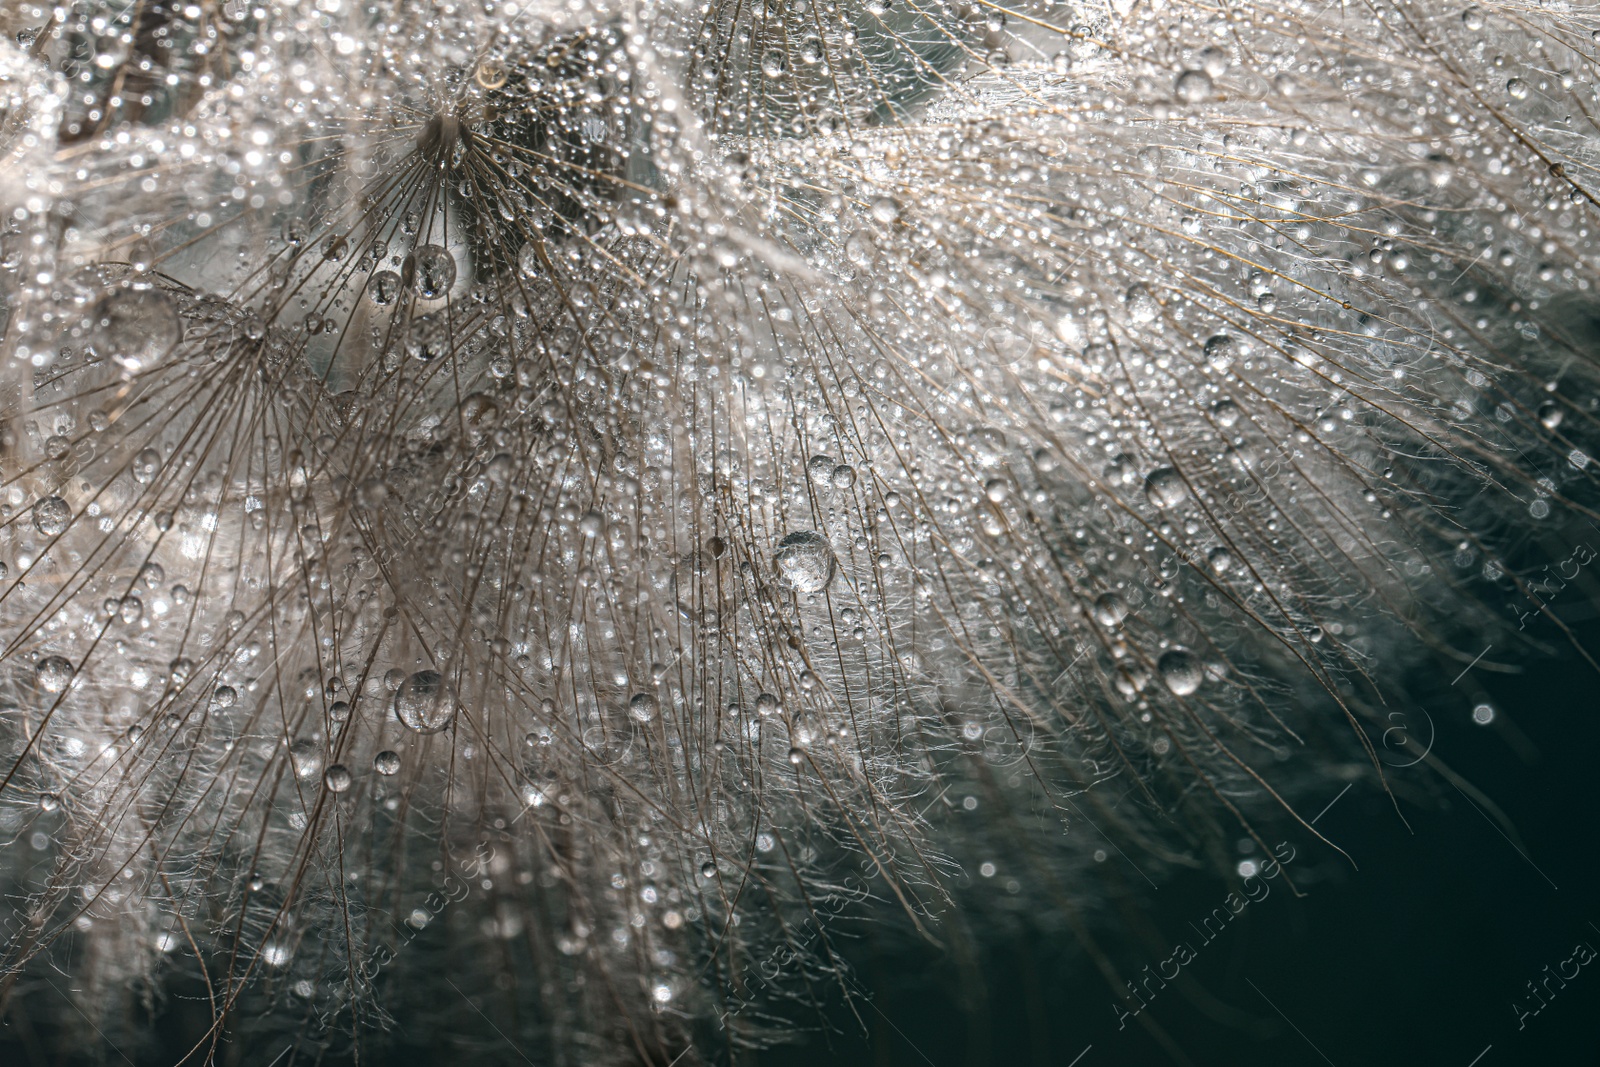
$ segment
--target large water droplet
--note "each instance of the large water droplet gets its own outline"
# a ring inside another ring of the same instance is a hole
[[[1158,661],[1158,670],[1168,689],[1178,696],[1186,696],[1195,692],[1199,687],[1203,678],[1203,671],[1200,661],[1190,651],[1180,648],[1174,648],[1163,654]]]
[[[136,372],[152,364],[173,350],[182,339],[182,325],[176,305],[170,296],[161,290],[129,287],[115,290],[96,303],[86,341],[88,348],[98,357],[115,361],[127,370]]]
[[[1182,503],[1188,496],[1188,487],[1176,470],[1168,466],[1154,471],[1146,478],[1145,493],[1150,503],[1158,508],[1167,509],[1175,507]]]
[[[162,458],[159,452],[151,447],[142,450],[135,455],[132,464],[132,472],[135,480],[141,484],[149,484],[156,478],[162,467]]]
[[[71,521],[72,516],[70,508],[61,497],[51,496],[39,501],[32,510],[32,520],[35,527],[41,534],[52,537],[60,534],[66,530]]]
[[[399,686],[394,699],[395,714],[403,725],[418,733],[429,734],[441,731],[450,724],[456,709],[454,693],[439,672],[432,670],[422,670],[412,674]]]
[[[1118,594],[1108,592],[1097,598],[1092,609],[1092,616],[1097,623],[1106,628],[1114,628],[1120,625],[1129,613],[1128,605]]]
[[[419,296],[430,299],[444,296],[455,282],[456,274],[455,260],[445,248],[437,245],[424,245],[417,249],[415,257],[415,268],[414,287]]]
[[[322,747],[319,742],[309,739],[300,739],[290,745],[289,756],[296,777],[302,781],[311,780],[319,775],[323,766],[323,756]]]
[[[814,593],[826,587],[835,572],[835,556],[826,539],[814,531],[794,531],[780,541],[773,559],[782,581],[799,593]]]
[[[1160,310],[1157,300],[1143,284],[1135,284],[1128,289],[1125,298],[1130,319],[1137,324],[1147,324],[1155,320]]]
[[[630,700],[629,709],[630,715],[637,721],[644,723],[653,720],[658,713],[659,705],[657,698],[652,694],[641,692],[634,695]]]
[[[368,282],[367,293],[373,303],[383,307],[391,304],[398,298],[401,287],[401,279],[395,271],[383,270],[375,273]]]
[[[76,670],[70,661],[58,654],[42,658],[36,665],[35,670],[37,684],[44,691],[55,694],[65,691],[72,681]]]
[[[1188,104],[1195,104],[1204,102],[1212,97],[1213,85],[1212,77],[1203,70],[1188,70],[1181,73],[1176,80],[1174,91],[1178,101]]]

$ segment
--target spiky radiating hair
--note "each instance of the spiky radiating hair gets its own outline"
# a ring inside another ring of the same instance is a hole
[[[1058,4],[822,2],[556,4],[140,1],[5,15],[5,388],[0,510],[4,879],[13,906],[3,995],[28,1002],[49,965],[70,966],[95,1025],[135,1045],[152,1006],[176,989],[204,997],[193,1053],[253,1063],[239,1036],[261,1033],[272,1055],[359,1055],[401,1013],[414,1036],[472,1009],[550,1061],[668,1063],[782,1035],[787,1002],[845,981],[821,916],[871,894],[931,932],[965,864],[1000,859],[1088,940],[1094,850],[1150,880],[1232,827],[1289,819],[1305,768],[1373,750],[1363,726],[1394,674],[1490,578],[1501,527],[1584,505],[1592,424],[1595,11],[1505,4]],[[981,804],[981,833],[953,798]]]

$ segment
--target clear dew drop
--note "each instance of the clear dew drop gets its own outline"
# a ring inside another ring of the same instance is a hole
[[[438,245],[423,245],[417,249],[415,256],[415,273],[413,284],[418,295],[427,299],[439,298],[447,294],[456,279],[456,265],[453,257],[448,250]]]
[[[1179,696],[1187,696],[1198,690],[1203,679],[1203,669],[1200,660],[1191,652],[1182,648],[1173,648],[1162,655],[1158,660],[1157,667],[1163,681],[1170,691]]]
[[[1188,487],[1176,470],[1167,466],[1153,471],[1145,480],[1145,494],[1150,503],[1157,508],[1166,509],[1177,507],[1188,497]]]
[[[651,722],[657,715],[659,711],[659,702],[653,694],[641,692],[633,695],[629,703],[629,712],[632,718],[641,723]]]
[[[451,688],[438,671],[424,670],[414,673],[405,679],[396,692],[394,702],[395,715],[403,725],[417,733],[430,734],[446,729],[455,715],[455,697]]]
[[[136,481],[142,484],[149,484],[154,481],[161,471],[163,463],[160,453],[151,447],[142,450],[135,455],[132,464],[132,473]]]
[[[37,531],[46,536],[56,536],[64,532],[70,524],[72,517],[71,510],[65,501],[56,495],[39,500],[32,510],[32,522]]]
[[[1160,308],[1155,298],[1143,284],[1135,284],[1127,290],[1125,298],[1129,317],[1133,323],[1144,325],[1154,321],[1159,314]]]
[[[1174,84],[1174,94],[1178,101],[1187,104],[1198,104],[1211,99],[1213,92],[1213,78],[1203,70],[1186,70],[1179,74]]]
[[[1097,598],[1091,610],[1092,616],[1099,625],[1108,629],[1116,628],[1125,620],[1129,613],[1128,605],[1118,594],[1108,592]]]
[[[66,690],[71,683],[75,674],[75,669],[70,661],[58,654],[42,658],[35,666],[35,677],[38,687],[48,693],[58,694]]]
[[[524,278],[533,279],[538,278],[543,272],[543,261],[540,256],[541,244],[536,241],[528,241],[521,248],[518,258],[518,271]]]
[[[222,685],[214,689],[213,698],[214,705],[221,708],[233,707],[237,702],[237,691],[232,686]]]
[[[321,743],[311,739],[300,739],[292,743],[289,748],[289,758],[296,777],[302,781],[312,780],[319,776],[323,768],[323,755]]]
[[[373,768],[376,773],[383,776],[393,776],[399,772],[401,765],[401,760],[398,754],[392,750],[382,750],[375,755],[373,761]]]
[[[371,301],[378,306],[388,306],[398,298],[401,290],[401,280],[399,275],[391,270],[381,270],[372,275],[367,287],[367,294]]]
[[[92,321],[86,340],[88,349],[97,357],[114,361],[129,371],[138,371],[162,358],[179,344],[183,334],[182,323],[176,304],[168,294],[158,289],[128,287],[116,290],[99,301],[92,313]]]
[[[836,564],[834,553],[825,538],[813,531],[795,531],[784,537],[779,543],[773,560],[781,580],[798,593],[815,593],[825,588],[834,576]]]
[[[1214,371],[1222,373],[1230,369],[1234,361],[1240,354],[1240,345],[1233,336],[1226,334],[1217,334],[1207,339],[1202,350],[1207,365]]]
[[[324,784],[329,791],[337,794],[347,791],[353,783],[353,776],[348,768],[342,764],[333,764],[327,768],[323,778]]]
[[[815,485],[824,486],[830,483],[832,474],[836,464],[834,459],[827,455],[819,454],[812,457],[807,464],[807,473]]]
[[[1538,408],[1537,415],[1540,423],[1545,429],[1554,431],[1562,424],[1564,417],[1563,408],[1555,401],[1547,401]]]
[[[830,478],[831,484],[838,489],[848,489],[854,486],[857,477],[855,469],[850,464],[839,464],[833,468]]]

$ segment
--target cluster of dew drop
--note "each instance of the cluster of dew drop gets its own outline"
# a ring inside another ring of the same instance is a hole
[[[427,1020],[430,973],[524,1004],[514,1034],[547,1050],[590,1038],[667,1063],[709,1016],[777,995],[759,961],[787,960],[791,986],[839,965],[822,921],[848,871],[920,927],[959,895],[959,867],[1004,872],[970,906],[997,907],[1106,854],[1101,828],[1153,842],[1139,869],[1155,871],[1225,804],[1251,837],[1295,786],[1249,753],[1289,754],[1306,719],[1376,716],[1378,669],[1405,657],[1407,619],[1454,596],[1450,579],[1497,578],[1494,523],[1582,498],[1591,476],[1594,188],[1587,176],[1595,48],[1583,20],[1407,1],[1411,22],[1346,20],[1315,5],[1019,6],[788,3],[684,11],[648,4],[521,18],[492,4],[293,4],[24,6],[0,64],[0,149],[29,176],[3,184],[7,399],[0,408],[1,827],[25,859],[0,865],[20,909],[3,983],[85,946],[104,967],[83,1002],[104,1020],[128,1007],[120,980],[170,967],[201,977],[229,1024],[304,1028],[341,1054],[384,1024],[376,991]],[[449,905],[429,903],[467,856],[487,857]],[[758,1013],[733,1012],[724,1040],[764,1040]],[[1131,787],[1146,815],[1116,808]]]

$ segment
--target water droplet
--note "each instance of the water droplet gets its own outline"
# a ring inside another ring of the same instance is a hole
[[[528,241],[521,248],[518,259],[518,269],[522,276],[529,279],[538,278],[543,272],[544,265],[540,256],[541,244],[536,241]]]
[[[38,799],[38,806],[41,811],[46,812],[51,812],[56,810],[60,804],[60,798],[58,794],[51,792],[40,792]]]
[[[644,723],[652,721],[659,712],[659,702],[653,694],[641,692],[633,695],[629,704],[629,711],[632,718],[639,722]]]
[[[292,743],[289,748],[289,757],[296,777],[303,781],[313,779],[321,773],[323,765],[323,757],[322,746],[317,741],[310,739],[301,739]]]
[[[1092,616],[1098,624],[1108,629],[1118,627],[1130,613],[1127,604],[1118,594],[1108,592],[1097,598],[1092,608]]]
[[[830,478],[831,484],[837,489],[848,489],[854,486],[857,477],[855,469],[847,464],[839,464],[833,468]]]
[[[1155,320],[1159,314],[1160,308],[1155,298],[1143,284],[1135,284],[1128,289],[1125,297],[1130,319],[1137,324],[1147,324]]]
[[[32,510],[32,520],[36,529],[42,534],[53,537],[63,533],[71,522],[72,514],[66,502],[60,497],[52,496],[40,500]]]
[[[415,256],[415,275],[412,283],[419,296],[430,299],[438,298],[446,295],[456,279],[456,263],[449,251],[439,245],[424,245],[417,249]]]
[[[1506,89],[1508,94],[1512,99],[1519,100],[1526,99],[1529,94],[1529,86],[1522,78],[1510,78],[1506,84]]]
[[[1162,678],[1169,690],[1179,696],[1187,696],[1197,691],[1203,679],[1203,670],[1199,659],[1186,649],[1175,648],[1166,652],[1159,658],[1157,666]]]
[[[237,702],[237,691],[232,686],[220,685],[215,690],[213,694],[213,702],[217,707],[224,708],[233,707]]]
[[[1175,82],[1174,92],[1178,101],[1188,104],[1195,104],[1205,102],[1211,98],[1213,91],[1212,77],[1203,70],[1186,70],[1179,75]]]
[[[485,59],[478,66],[474,74],[474,78],[483,89],[492,91],[501,88],[507,83],[509,75],[507,65],[498,59]]]
[[[1211,337],[1205,342],[1203,350],[1204,357],[1209,367],[1218,373],[1222,373],[1230,369],[1241,348],[1235,338],[1226,334],[1218,334]]]
[[[138,371],[160,359],[175,348],[182,339],[182,324],[176,305],[169,295],[159,289],[127,287],[115,290],[95,304],[85,346],[99,358],[113,360],[129,371]]]
[[[161,470],[163,463],[160,453],[151,447],[140,451],[134,457],[131,470],[135,480],[141,484],[149,484],[155,480]]]
[[[342,793],[348,790],[353,782],[353,776],[347,767],[341,763],[330,765],[324,775],[324,784],[329,791],[335,793]]]
[[[42,659],[36,664],[35,673],[37,684],[43,690],[49,693],[58,694],[66,690],[71,683],[75,674],[75,669],[71,662],[62,656],[52,655]]]
[[[777,79],[784,74],[786,67],[786,62],[782,51],[778,49],[770,49],[763,56],[761,63],[762,72],[769,78]]]
[[[794,531],[780,541],[774,557],[774,562],[782,581],[799,593],[814,593],[826,587],[833,577],[835,570],[835,556],[826,539],[814,531]]]
[[[1180,505],[1188,496],[1188,487],[1176,470],[1168,466],[1154,471],[1147,477],[1145,484],[1145,495],[1153,506],[1163,509],[1168,509]]]
[[[829,484],[836,463],[832,457],[820,454],[812,457],[807,464],[807,472],[813,482],[820,486]]]
[[[401,280],[398,274],[391,270],[383,270],[375,273],[371,278],[367,287],[368,296],[375,305],[384,306],[391,304],[398,298],[401,288]]]
[[[422,670],[408,676],[397,690],[394,700],[395,715],[403,725],[419,733],[428,734],[439,732],[450,724],[456,709],[454,692],[438,671]]]
[[[985,468],[996,466],[1004,460],[1008,446],[1008,442],[1003,432],[993,427],[979,427],[971,430],[966,436],[966,442],[971,451],[973,461],[980,467]]]
[[[398,754],[391,750],[383,750],[376,754],[373,761],[373,767],[376,773],[385,776],[393,776],[399,772],[401,765],[401,760]]]

